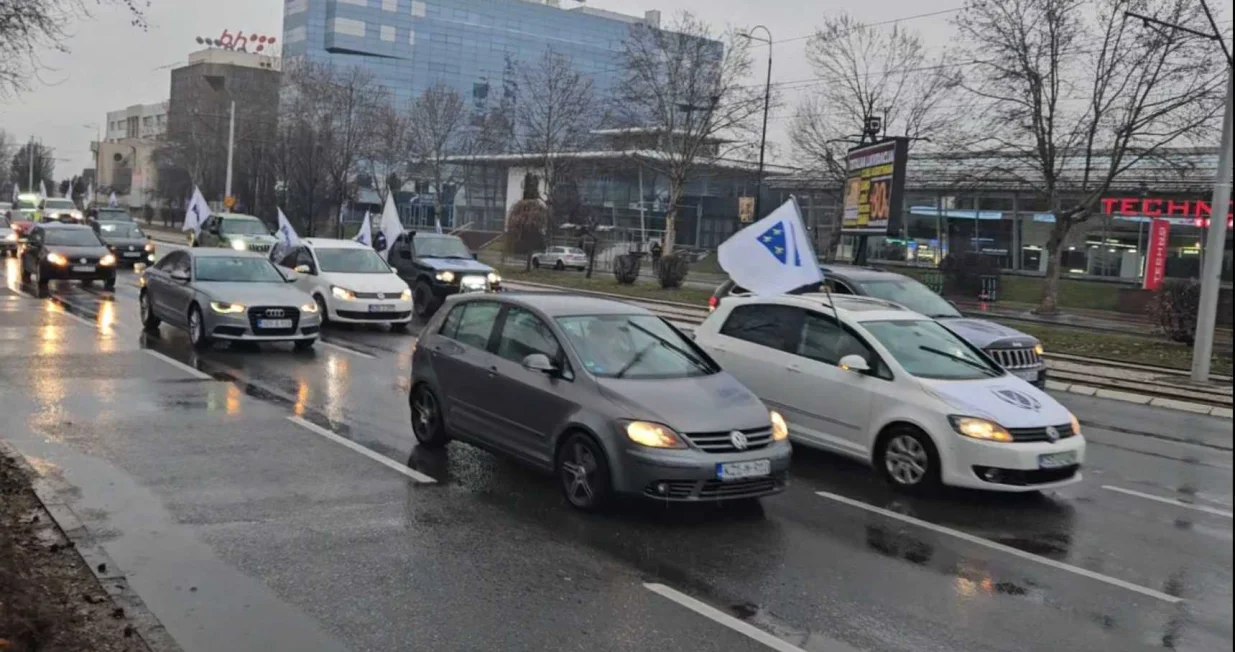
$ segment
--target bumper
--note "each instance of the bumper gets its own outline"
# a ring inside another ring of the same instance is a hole
[[[784,490],[787,484],[791,457],[791,446],[786,442],[779,442],[762,449],[738,453],[714,454],[691,450],[628,449],[622,452],[620,463],[614,466],[613,473],[614,489],[619,492],[639,495],[661,501],[682,502],[702,502],[756,498],[775,494]],[[748,461],[769,460],[771,472],[765,476],[723,481],[718,478],[718,464]]]
[[[128,267],[135,266],[139,264],[152,265],[156,259],[155,253],[143,251],[139,252],[135,252],[119,251],[121,252],[113,252],[117,259],[117,264]],[[138,255],[130,256],[131,253]]]
[[[992,491],[1021,492],[1054,489],[1079,482],[1082,478],[1080,470],[1085,461],[1086,443],[1083,436],[1070,437],[1054,443],[1045,442],[1000,444],[971,440],[954,434],[950,436],[953,441],[947,459],[943,461],[943,482],[948,485]],[[1074,456],[1074,463],[1060,467],[1042,467],[1040,456],[1071,452]]]
[[[1045,365],[1029,368],[1016,368],[1006,369],[1007,372],[1041,389],[1045,388],[1047,377],[1047,369]]]
[[[104,280],[113,278],[117,275],[115,266],[102,267],[97,265],[94,270],[88,272],[76,271],[71,267],[61,267],[49,265],[42,265],[41,277],[48,280]]]
[[[447,284],[439,282],[435,282],[432,287],[433,293],[436,299],[441,300],[453,295],[463,293],[475,293],[482,292],[486,293],[493,292],[501,292],[501,284],[487,284],[485,290],[469,290],[466,292],[462,292],[461,287],[457,283],[453,284]]]
[[[237,341],[268,342],[307,340],[317,339],[320,331],[320,317],[316,314],[302,314],[294,331],[274,334],[264,334],[254,333],[247,314],[218,314],[207,310],[206,326],[211,338],[220,340]]]
[[[336,299],[327,299],[327,306],[331,320],[342,323],[374,323],[379,324],[408,323],[413,319],[412,311],[413,305],[412,301],[392,300],[372,300],[358,299],[347,301]],[[382,311],[377,311],[377,306],[390,308]]]

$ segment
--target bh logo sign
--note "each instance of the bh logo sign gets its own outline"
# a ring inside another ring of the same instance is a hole
[[[219,37],[211,38],[197,37],[197,42],[204,45],[242,52],[262,53],[268,46],[273,47],[276,41],[275,37],[253,33],[247,34],[239,30],[234,34],[225,29]]]

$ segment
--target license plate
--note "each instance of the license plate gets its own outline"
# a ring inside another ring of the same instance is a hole
[[[136,258],[141,256],[142,252],[133,251],[135,252],[126,252],[122,255],[127,258]]]
[[[93,272],[97,269],[92,265],[79,265],[77,266],[73,266],[72,269],[73,272],[77,272],[88,273]]]
[[[484,279],[472,280],[469,278],[465,278],[461,283],[461,293],[479,292],[483,292],[488,288]]]
[[[382,304],[380,305],[371,305],[367,308],[369,312],[394,312],[395,306],[386,304]]]
[[[1032,383],[1037,382],[1038,378],[1038,371],[1034,370],[1035,371],[1014,371],[1013,374],[1024,381]]]
[[[717,464],[716,473],[717,478],[721,480],[733,480],[745,478],[766,476],[770,474],[770,460],[758,460]]]
[[[1073,465],[1077,463],[1076,453],[1072,451],[1056,453],[1039,455],[1038,462],[1040,469],[1054,469]]]
[[[290,329],[294,323],[289,319],[259,319],[257,322],[257,327],[263,329]]]

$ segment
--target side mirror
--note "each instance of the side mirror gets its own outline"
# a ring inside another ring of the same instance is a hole
[[[169,276],[173,280],[179,282],[188,282],[190,279],[190,275],[182,270],[177,270],[170,272]]]
[[[856,354],[850,354],[841,359],[838,366],[841,370],[852,371],[858,373],[866,373],[870,371],[870,367],[866,360],[861,356]]]
[[[547,355],[539,353],[535,353],[523,358],[522,365],[526,370],[542,373],[548,375],[555,374],[558,370],[557,366],[551,361]]]
[[[410,250],[406,249],[401,249],[399,252],[399,256],[403,259],[407,260],[411,260],[412,256]]]
[[[472,255],[473,260],[478,260],[478,253],[473,252]]]
[[[312,271],[309,265],[300,264],[296,266],[291,270],[298,274],[312,274]]]
[[[300,276],[300,268],[292,269],[284,268],[280,267],[279,270],[283,277],[286,283],[293,283],[299,280]]]

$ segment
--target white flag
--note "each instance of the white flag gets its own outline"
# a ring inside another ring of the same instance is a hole
[[[108,207],[116,207],[119,205],[118,198],[114,190],[110,195],[108,201]]]
[[[290,222],[280,207],[277,211],[278,227],[276,235],[280,242],[287,247],[295,247],[299,242],[299,238]]]
[[[736,233],[718,248],[718,260],[720,265],[732,278],[735,283],[758,295],[765,295],[786,293],[805,285],[822,281],[823,277],[795,200],[791,199],[768,216]]]
[[[18,184],[14,182],[12,199],[12,203],[17,204],[17,199],[20,194],[20,189]]]
[[[443,230],[440,219],[435,213],[435,229],[437,234],[442,234]]]
[[[208,204],[199,190],[195,185],[192,197],[186,211],[184,223],[182,227],[182,231],[188,231],[199,232],[203,224],[212,214]]]
[[[359,233],[354,238],[355,241],[372,247],[373,241],[371,227],[371,216],[366,213],[363,219]]]
[[[51,196],[48,187],[46,180],[43,180],[41,184],[40,191],[40,196],[43,200]]]
[[[396,240],[398,236],[404,232],[394,200],[394,193],[392,192],[387,195],[380,224],[380,236],[377,243],[376,249],[383,259],[386,258],[389,250]]]
[[[95,196],[92,181],[88,186],[83,202],[86,207],[91,206],[95,201]]]

